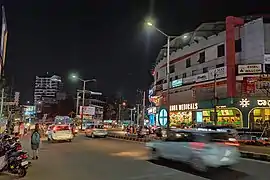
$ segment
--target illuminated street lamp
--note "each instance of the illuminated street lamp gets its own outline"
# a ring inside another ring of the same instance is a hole
[[[167,61],[166,59],[167,67],[166,75],[167,83],[167,97],[166,95],[167,107],[168,114],[167,121],[167,134],[168,134],[170,127],[170,115],[169,117],[170,106],[169,89],[170,88],[169,84],[170,80],[170,39],[174,36],[170,36],[165,33],[152,24],[153,23],[149,21],[145,23],[147,24],[147,25],[151,27],[152,27],[163,35],[167,38]]]
[[[81,119],[81,123],[82,121],[81,126],[81,130],[83,126],[83,115],[84,111],[83,113],[84,107],[83,109],[85,102],[85,98],[86,84],[88,82],[96,82],[96,79],[92,79],[86,80],[82,79],[75,75],[70,76],[74,79],[77,79],[83,82],[83,92],[82,103],[82,107],[81,114],[82,112]]]

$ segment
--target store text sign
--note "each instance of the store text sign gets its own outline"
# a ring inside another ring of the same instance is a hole
[[[270,100],[257,100],[258,107],[259,106],[270,106]]]
[[[174,105],[171,105],[170,107],[170,111],[178,111],[193,110],[198,109],[198,103],[191,103],[189,104]]]

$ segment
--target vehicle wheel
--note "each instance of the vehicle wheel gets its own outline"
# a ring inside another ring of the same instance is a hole
[[[160,155],[159,151],[155,148],[152,148],[149,153],[149,160],[159,160],[160,159]]]
[[[104,138],[107,138],[107,135],[105,135]]]
[[[95,135],[93,134],[91,134],[91,138],[95,138]]]
[[[21,178],[26,176],[27,172],[25,168],[21,167],[18,169],[18,177],[20,177]]]
[[[67,140],[70,142],[72,142],[72,139]]]
[[[197,171],[202,172],[206,172],[208,171],[208,167],[206,166],[201,158],[196,156],[193,156],[191,159],[190,164],[191,162],[191,167]]]

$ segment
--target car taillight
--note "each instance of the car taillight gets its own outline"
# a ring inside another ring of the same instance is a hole
[[[237,142],[226,142],[223,144],[230,146],[236,146],[237,147],[241,145]]]
[[[191,142],[190,145],[192,149],[201,149],[205,148],[205,143],[197,142]]]

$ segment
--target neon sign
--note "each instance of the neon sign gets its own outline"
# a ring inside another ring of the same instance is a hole
[[[170,111],[178,111],[193,110],[198,109],[198,103],[191,103],[189,104],[174,105],[171,105],[170,107]]]
[[[257,105],[260,106],[270,106],[270,100],[257,100]]]

